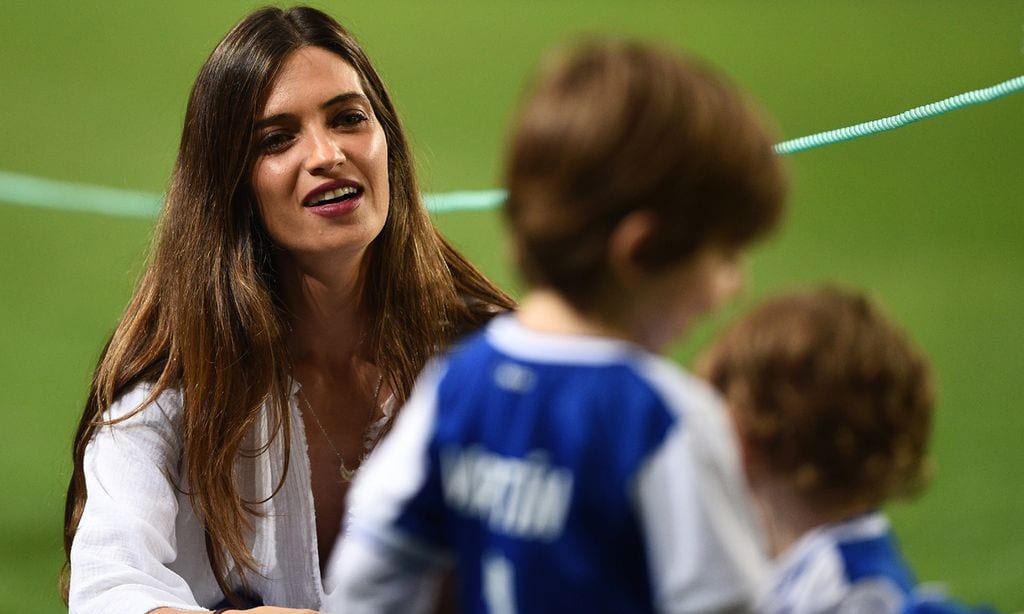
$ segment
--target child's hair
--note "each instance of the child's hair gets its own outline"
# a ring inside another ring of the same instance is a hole
[[[801,494],[819,503],[876,506],[892,496],[915,494],[923,484],[933,408],[933,390],[928,364],[911,341],[862,295],[832,288],[823,288],[770,300],[734,325],[713,344],[700,361],[696,370],[724,394],[744,444],[762,467],[796,487]]]
[[[637,252],[638,263],[651,273],[679,263],[709,244],[728,249],[741,247],[774,228],[781,216],[787,186],[780,159],[773,151],[770,131],[742,96],[723,77],[694,59],[634,41],[589,41],[554,56],[542,68],[512,130],[505,177],[508,190],[506,212],[516,244],[521,271],[529,285],[553,288],[577,307],[589,307],[602,299],[608,288],[608,239],[617,224],[634,211],[645,210],[656,216],[656,230]]]

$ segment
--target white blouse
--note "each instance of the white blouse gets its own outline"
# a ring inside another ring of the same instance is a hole
[[[212,573],[206,551],[203,529],[193,513],[182,476],[182,407],[180,391],[168,390],[137,414],[115,425],[98,428],[83,457],[88,497],[71,551],[70,614],[110,613],[143,614],[160,607],[199,611],[211,609],[224,599]],[[289,405],[291,424],[291,460],[288,477],[277,494],[259,507],[263,514],[251,518],[254,527],[249,539],[259,574],[246,574],[251,588],[266,605],[319,610],[325,594],[321,578],[307,444],[297,398],[298,386],[293,384]],[[284,463],[282,438],[277,436],[264,453],[253,459],[239,459],[239,485],[242,496],[255,502],[267,498],[281,479]],[[128,392],[111,407],[106,418],[123,417],[143,403],[153,386],[145,383]],[[272,428],[265,407],[247,445],[258,447],[266,443]],[[393,399],[384,405],[386,416],[392,412]],[[229,579],[238,579],[232,564]]]

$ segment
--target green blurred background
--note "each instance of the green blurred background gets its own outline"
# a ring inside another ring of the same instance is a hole
[[[934,445],[935,478],[923,498],[889,508],[906,551],[922,579],[944,581],[955,594],[1007,610],[1024,609],[1024,455],[1022,451],[1024,380],[1024,209],[1020,200],[1024,189],[1024,93],[889,133],[792,156],[793,196],[785,230],[753,254],[748,291],[736,306],[704,323],[675,354],[684,363],[735,311],[772,292],[825,279],[866,289],[916,338],[933,360],[941,390]],[[318,2],[357,34],[385,77],[411,135],[427,192],[499,187],[503,136],[525,76],[548,46],[578,32],[634,34],[686,47],[718,64],[763,102],[785,139],[864,121],[1024,74],[1024,2],[948,1],[931,2],[455,2]],[[93,367],[143,264],[154,222],[0,204],[0,410],[5,430],[0,454],[0,611],[57,612],[56,575],[60,565],[63,492],[69,472],[69,446]],[[170,174],[190,84],[205,57],[229,27],[256,4],[245,2],[27,2],[6,0],[0,27],[0,170],[128,189],[161,192]],[[508,288],[516,287],[505,261],[500,217],[490,211],[437,216],[438,225],[483,269]]]

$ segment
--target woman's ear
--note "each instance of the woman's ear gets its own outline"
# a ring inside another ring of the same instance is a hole
[[[643,247],[655,231],[657,220],[655,213],[646,209],[641,209],[630,213],[623,218],[614,229],[609,239],[609,259],[611,269],[624,281],[633,281],[647,273],[647,269],[641,261],[640,254]]]

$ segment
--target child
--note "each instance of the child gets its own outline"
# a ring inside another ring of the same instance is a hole
[[[349,530],[329,575],[337,584],[326,609],[343,613],[416,611],[433,582],[432,573],[454,560],[462,610],[469,612],[710,612],[748,609],[763,578],[764,559],[747,510],[742,472],[725,415],[710,390],[658,355],[699,316],[730,296],[739,286],[742,250],[777,225],[786,184],[768,132],[735,90],[705,66],[638,43],[589,43],[557,58],[541,75],[513,131],[506,176],[509,192],[506,213],[529,291],[516,314],[500,318],[425,371],[392,432],[370,458],[353,486]]]
[[[915,580],[895,542],[880,506],[892,497],[915,493],[923,483],[933,407],[933,390],[927,363],[906,337],[861,295],[828,288],[778,298],[760,307],[721,336],[699,362],[698,372],[723,393],[738,433],[750,486],[760,509],[772,553],[778,560],[770,590],[758,611],[769,613],[869,612],[874,613],[959,611],[955,605],[915,591]]]

